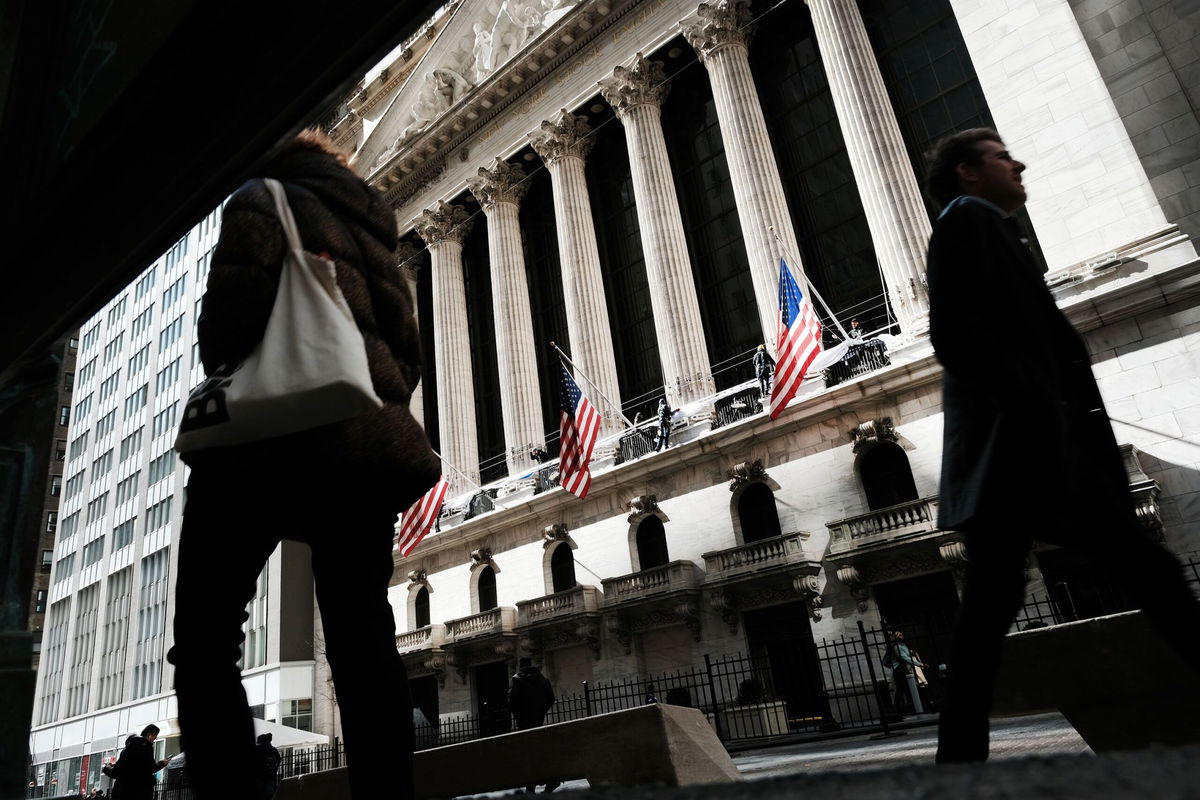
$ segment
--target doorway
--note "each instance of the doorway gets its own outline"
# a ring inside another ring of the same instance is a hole
[[[475,666],[474,676],[477,710],[480,722],[480,734],[485,737],[510,732],[511,723],[507,701],[509,674],[507,662],[501,661]]]
[[[790,730],[818,729],[830,722],[827,704],[823,702],[823,684],[819,660],[810,626],[807,607],[803,602],[794,602],[759,610],[744,612],[743,619],[749,649],[756,673],[754,678],[758,683],[739,687],[742,702],[755,700],[751,692],[761,690],[764,700],[776,699],[785,702]]]

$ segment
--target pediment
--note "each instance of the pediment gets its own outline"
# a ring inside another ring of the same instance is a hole
[[[357,157],[360,173],[368,178],[395,153],[470,96],[475,88],[525,49],[577,5],[580,0],[463,0],[443,27],[359,149]]]

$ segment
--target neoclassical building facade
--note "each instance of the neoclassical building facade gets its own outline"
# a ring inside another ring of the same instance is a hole
[[[397,555],[393,603],[414,693],[426,716],[447,718],[495,709],[518,657],[532,655],[562,693],[590,682],[693,668],[706,654],[771,653],[877,626],[953,616],[961,583],[962,549],[955,533],[935,527],[941,442],[940,370],[928,343],[924,254],[936,209],[921,194],[925,151],[946,132],[993,125],[1028,168],[1029,203],[1021,217],[1059,304],[1087,338],[1147,532],[1183,555],[1200,549],[1200,269],[1199,127],[1186,77],[1198,19],[1168,3],[1131,11],[1063,0],[1018,0],[1003,7],[966,0],[567,1],[463,0],[421,58],[400,64],[404,80],[366,80],[330,128],[356,154],[354,167],[391,201],[403,236],[398,261],[416,292],[427,369],[413,405],[446,463],[453,494],[436,531],[406,560]],[[760,414],[748,361],[758,343],[774,348],[778,266],[782,258],[820,295],[827,332],[855,318],[889,344],[887,359],[811,377],[777,421]],[[536,450],[557,455],[558,359],[551,342],[570,356],[577,381],[604,417],[591,491],[582,501],[554,485],[554,463],[535,463]],[[1031,597],[1076,585],[1088,568],[1047,549],[1029,561]],[[662,397],[678,411],[671,447],[655,454],[638,428]],[[1029,441],[1029,492],[1054,492],[1054,476],[1039,473],[1037,441]],[[331,705],[316,711],[317,725],[335,731]],[[1031,347],[1012,318],[1013,347]]]

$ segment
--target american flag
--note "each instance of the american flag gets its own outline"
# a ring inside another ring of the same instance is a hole
[[[589,464],[595,445],[600,425],[600,416],[578,387],[565,365],[560,364],[562,375],[562,384],[560,392],[561,417],[560,430],[560,464],[559,468],[561,484],[565,489],[581,498],[585,498],[591,483]]]
[[[809,300],[799,288],[785,261],[781,259],[779,287],[779,321],[776,345],[777,364],[773,379],[770,400],[770,418],[775,419],[794,396],[810,365],[821,351],[821,325]]]
[[[449,482],[442,476],[435,486],[402,514],[397,541],[397,546],[402,556],[407,557],[432,528],[442,506]]]

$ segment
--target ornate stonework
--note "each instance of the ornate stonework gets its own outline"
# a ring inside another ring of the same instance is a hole
[[[497,158],[490,168],[480,167],[476,176],[468,180],[468,188],[486,212],[500,203],[508,203],[519,206],[529,187],[528,177],[521,167]]]
[[[407,241],[403,241],[398,244],[394,254],[397,267],[409,282],[416,282],[421,261],[420,255],[423,251]]]
[[[821,611],[823,604],[818,576],[814,574],[801,573],[793,576],[793,588],[801,595],[805,602],[811,617],[814,621],[819,621],[821,617]]]
[[[968,559],[965,544],[959,541],[942,544],[939,547],[939,555],[942,560],[955,567],[960,567],[966,564]]]
[[[641,105],[649,105],[660,108],[670,89],[663,63],[647,59],[639,51],[630,67],[618,66],[614,69],[612,76],[601,79],[598,83],[603,97],[614,109],[618,115],[623,115],[631,108]]]
[[[538,130],[529,135],[531,146],[549,166],[569,156],[585,160],[595,141],[591,128],[584,117],[570,114],[566,109],[562,109],[553,119],[542,122]]]
[[[727,476],[730,480],[729,488],[731,492],[735,491],[754,482],[762,482],[769,479],[761,460],[757,459],[751,462],[741,462],[726,472]]]
[[[683,35],[703,62],[724,47],[731,46],[747,47],[755,29],[748,5],[744,0],[717,0],[710,3],[701,3],[695,14],[680,23]]]
[[[416,232],[428,245],[433,246],[446,241],[453,241],[461,245],[473,224],[470,214],[463,207],[439,201],[436,207],[424,210],[413,222]]]
[[[424,586],[432,592],[427,579],[427,572],[424,568],[415,570],[409,572],[407,576],[410,584],[410,588],[414,588],[418,586]]]
[[[491,548],[485,547],[481,547],[471,552],[470,554],[472,561],[475,566],[489,565],[494,566],[493,553]]]
[[[851,594],[857,600],[857,607],[860,613],[865,613],[868,606],[869,590],[865,580],[857,567],[853,565],[844,565],[837,568],[837,579],[849,589]]]
[[[626,507],[630,512],[628,518],[628,522],[633,523],[638,519],[647,515],[660,513],[660,509],[658,503],[656,495],[642,495],[632,498],[627,502]]]
[[[560,542],[565,542],[569,541],[569,532],[566,524],[560,523],[555,523],[544,528],[543,535],[543,545],[546,549]]]
[[[852,451],[856,454],[862,451],[865,447],[883,442],[894,443],[899,439],[890,416],[864,422],[850,431],[852,443]]]

